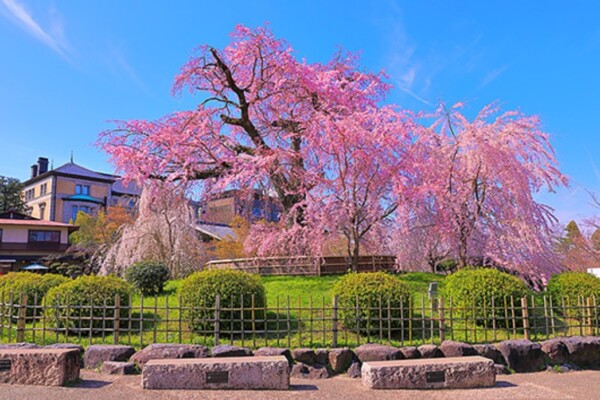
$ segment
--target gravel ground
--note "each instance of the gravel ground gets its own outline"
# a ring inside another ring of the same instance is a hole
[[[270,400],[283,399],[324,399],[365,400],[373,398],[402,400],[471,399],[517,400],[522,399],[532,399],[557,400],[576,399],[589,400],[600,399],[600,371],[584,371],[559,374],[551,372],[498,376],[496,387],[483,389],[431,391],[397,390],[374,391],[362,387],[361,381],[343,377],[316,381],[292,379],[290,391],[187,391],[167,390],[163,391],[145,390],[141,389],[141,376],[108,376],[82,369],[82,381],[74,387],[51,387],[8,385],[0,385],[0,399],[88,400],[103,399],[115,400],[150,399],[199,399],[208,400],[212,399],[243,400],[266,399]]]

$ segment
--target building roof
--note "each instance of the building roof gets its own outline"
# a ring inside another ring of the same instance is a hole
[[[93,171],[74,163],[69,162],[53,170],[54,171],[72,175],[76,175],[94,179],[115,180],[118,178],[113,175],[101,173]]]
[[[60,167],[50,170],[28,180],[23,183],[26,186],[46,178],[53,175],[60,175],[76,177],[81,177],[92,180],[96,180],[111,183],[118,179],[119,177],[115,175],[101,173],[93,171],[74,163],[70,162],[60,166]]]
[[[201,233],[211,237],[217,240],[223,240],[226,236],[235,237],[235,232],[229,225],[211,223],[203,222],[199,222],[195,224],[195,229]]]
[[[29,215],[24,213],[11,210],[10,210],[3,213],[0,213],[0,219],[7,219],[28,220],[38,220],[38,218],[35,218]]]
[[[63,197],[63,200],[77,201],[86,202],[90,202],[99,204],[103,204],[105,202],[101,199],[95,198],[88,195],[82,194],[78,194],[74,195]]]
[[[78,229],[78,226],[70,224],[58,222],[42,220],[28,220],[10,219],[0,218],[0,225],[9,226],[37,227],[40,228],[42,227],[47,228],[68,228],[70,232]]]

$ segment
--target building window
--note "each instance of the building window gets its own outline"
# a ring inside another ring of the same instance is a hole
[[[40,196],[45,195],[47,192],[47,183],[45,183],[40,186]]]
[[[90,186],[88,185],[83,185],[80,184],[76,185],[76,194],[89,195],[90,193]]]
[[[35,242],[56,243],[60,243],[60,235],[61,237],[60,231],[48,231],[34,230],[30,230],[29,233],[29,239],[28,237],[29,242]]]
[[[33,189],[26,190],[25,193],[25,200],[28,201],[33,199],[35,194],[35,190],[32,188]]]
[[[46,205],[45,203],[41,203],[39,206],[40,210],[40,219],[43,220],[45,219],[45,211]]]
[[[72,219],[74,222],[77,218],[77,215],[79,211],[83,212],[90,215],[93,213],[93,209],[91,207],[87,206],[81,206],[73,205],[72,208]]]
[[[4,230],[0,229],[0,244],[2,241],[2,237],[3,231]]]

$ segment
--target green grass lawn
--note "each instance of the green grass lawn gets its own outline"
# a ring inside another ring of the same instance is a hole
[[[284,276],[262,277],[266,292],[268,313],[264,319],[246,323],[243,332],[229,333],[223,330],[220,336],[220,342],[252,347],[271,346],[306,347],[331,347],[333,335],[333,287],[343,276],[335,275],[322,277]],[[388,330],[385,310],[376,312],[384,318],[374,329],[358,334],[338,324],[337,346],[355,346],[367,342],[379,342],[398,346],[440,342],[443,338],[471,342],[492,342],[511,338],[522,337],[522,330],[500,329],[478,325],[466,318],[454,316],[446,310],[443,325],[440,312],[432,304],[428,297],[427,290],[431,282],[438,282],[439,294],[443,289],[445,276],[429,273],[407,273],[394,276],[409,286],[413,294],[410,314],[406,315],[405,329]],[[178,290],[181,280],[168,281],[163,293],[159,296],[142,298],[138,293],[131,297],[131,309],[126,306],[131,317],[120,321],[121,333],[116,342],[140,348],[151,343],[193,343],[213,346],[215,335],[212,330],[201,333],[190,331],[179,307],[190,307],[190,304],[180,304]],[[40,316],[35,326],[30,323],[25,326],[23,340],[43,344],[59,342],[76,342],[85,346],[94,343],[114,343],[115,339],[109,330],[103,335],[69,334],[50,329],[41,331],[43,320]],[[6,342],[14,342],[16,338],[16,324],[12,323],[10,330],[6,325],[0,326],[0,340]],[[106,313],[107,320],[112,320],[113,310]],[[568,331],[559,333],[580,334],[581,328],[573,332]],[[260,332],[267,325],[269,333]],[[245,320],[251,319],[246,309]],[[440,331],[441,326],[446,334],[442,337]]]

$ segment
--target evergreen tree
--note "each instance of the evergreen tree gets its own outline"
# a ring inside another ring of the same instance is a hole
[[[8,177],[0,176],[0,214],[9,211],[14,211],[24,213],[28,213],[29,209],[25,203],[22,194],[23,184],[17,179]]]

